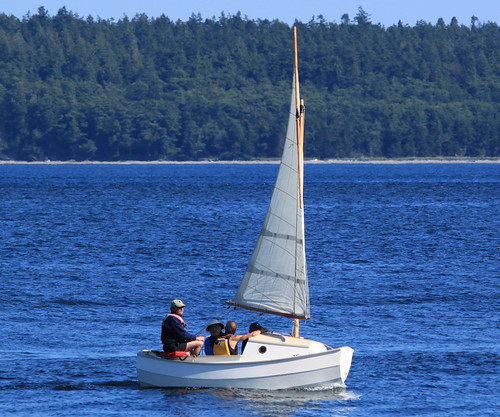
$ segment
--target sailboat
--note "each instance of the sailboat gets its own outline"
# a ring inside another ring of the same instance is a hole
[[[241,355],[190,356],[177,358],[166,358],[154,350],[141,350],[137,356],[137,373],[140,386],[168,387],[231,388],[276,390],[328,386],[345,383],[350,368],[354,349],[348,347],[332,348],[323,343],[299,337],[299,321],[310,319],[309,291],[305,252],[303,190],[303,143],[305,110],[304,103],[300,98],[299,87],[296,27],[294,29],[295,61],[289,119],[281,162],[267,214],[251,259],[235,296],[228,304],[240,308],[287,317],[294,320],[292,334],[265,333],[249,339]]]

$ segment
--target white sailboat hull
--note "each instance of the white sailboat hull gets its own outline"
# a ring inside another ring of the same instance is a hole
[[[349,371],[353,352],[352,348],[327,349],[325,345],[316,342],[299,339],[304,344],[310,342],[308,346],[289,346],[291,338],[280,336],[283,341],[280,346],[272,339],[267,343],[271,336],[257,336],[258,341],[254,341],[244,349],[250,351],[248,355],[228,356],[208,356],[188,357],[184,360],[161,358],[151,351],[145,349],[137,354],[137,373],[141,386],[166,387],[227,388],[262,389],[271,390],[312,387],[344,383]],[[318,346],[324,347],[324,351],[316,353],[305,353],[318,350]],[[256,356],[254,352],[262,351],[266,347],[264,354],[258,353],[262,358]],[[289,356],[278,358],[280,351]],[[303,350],[303,355],[296,352]]]

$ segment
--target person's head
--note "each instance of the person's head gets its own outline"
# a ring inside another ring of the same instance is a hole
[[[178,299],[174,299],[171,303],[170,308],[171,312],[182,316],[185,305],[182,301]]]
[[[207,326],[206,330],[210,332],[211,336],[215,336],[213,337],[220,336],[220,335],[224,327],[224,325],[218,321]]]
[[[237,329],[237,324],[233,321],[228,321],[226,324],[225,329],[226,327],[226,333],[229,334],[235,334]]]
[[[268,332],[268,330],[267,328],[263,328],[258,322],[254,322],[250,324],[249,329],[249,333],[251,333],[256,330],[260,330],[262,334]]]

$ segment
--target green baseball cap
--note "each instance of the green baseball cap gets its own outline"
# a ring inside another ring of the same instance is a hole
[[[181,308],[185,307],[185,305],[182,301],[178,299],[174,299],[171,303],[171,307]]]

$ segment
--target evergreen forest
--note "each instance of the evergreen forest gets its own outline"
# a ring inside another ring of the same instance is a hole
[[[153,19],[143,14],[119,19],[83,18],[62,7],[54,16],[41,6],[38,13],[21,18],[0,13],[0,159],[39,161],[48,160],[106,161],[129,160],[242,160],[275,158],[280,155],[287,122],[293,71],[293,28],[277,20],[249,20],[239,14],[209,19],[193,14],[188,21],[172,21],[166,15]],[[419,21],[413,26],[396,24],[387,28],[371,22],[370,15],[360,7],[357,16],[342,15],[338,23],[326,22],[321,15],[306,23],[297,21],[301,91],[306,107],[305,158],[379,158],[458,157],[490,158],[500,156],[500,30],[496,22],[481,22],[474,15],[466,26],[453,18],[448,24],[441,19],[433,23]]]

